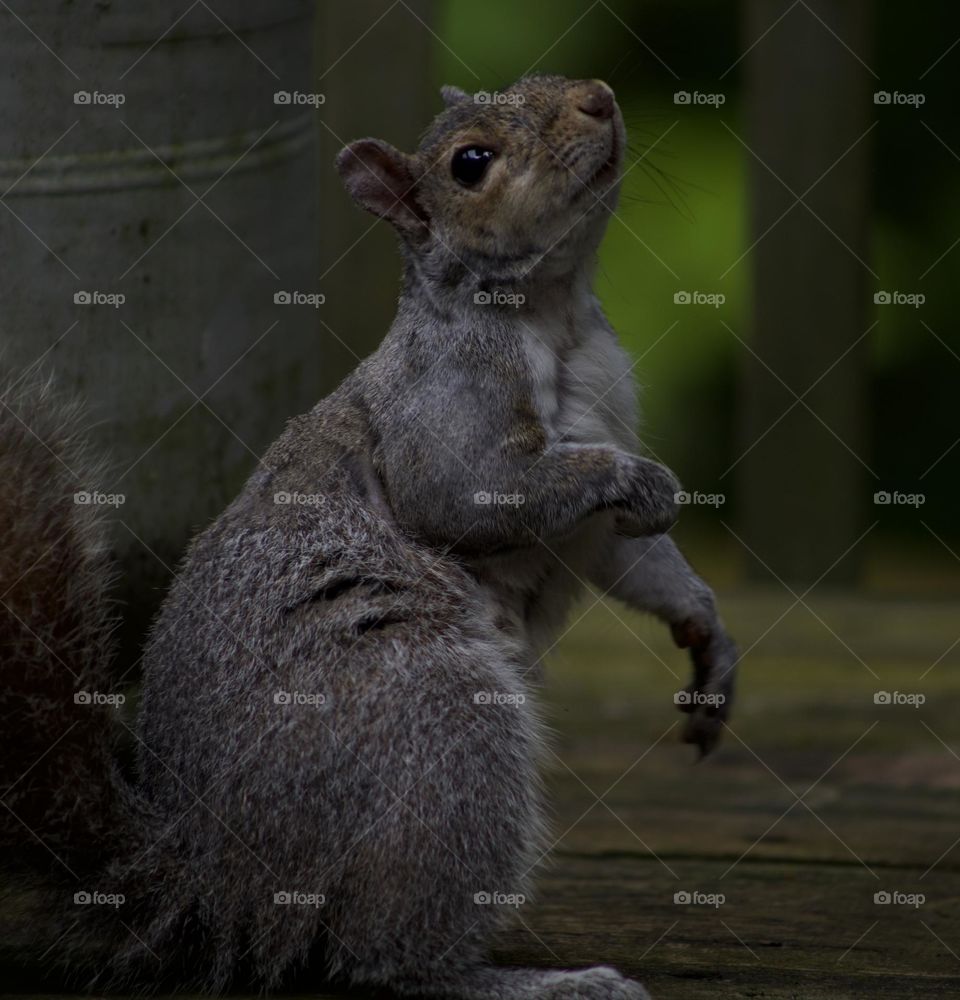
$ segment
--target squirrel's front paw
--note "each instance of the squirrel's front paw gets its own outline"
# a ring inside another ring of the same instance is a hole
[[[676,497],[681,488],[674,474],[660,464],[645,458],[624,454],[619,461],[617,491],[619,495],[613,506],[617,509],[616,529],[620,534],[632,537],[662,534],[670,530],[677,520],[678,508]]]

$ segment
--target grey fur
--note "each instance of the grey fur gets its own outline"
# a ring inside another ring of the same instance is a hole
[[[79,407],[55,396],[49,382],[27,373],[19,379],[8,379],[0,394],[0,647],[3,651],[0,726],[0,842],[6,846],[30,843],[30,830],[43,829],[45,848],[57,852],[115,831],[124,815],[113,781],[103,781],[103,774],[113,767],[110,740],[112,708],[76,702],[74,692],[110,691],[109,667],[113,654],[112,634],[116,616],[109,595],[114,576],[102,506],[77,502],[76,493],[98,487],[103,465],[89,454]]]
[[[639,455],[631,367],[590,290],[595,252],[614,201],[623,145],[623,121],[578,110],[595,84],[534,76],[510,88],[523,101],[481,107],[460,98],[440,114],[413,157],[370,139],[347,148],[337,162],[350,193],[398,228],[406,266],[398,314],[380,349],[310,413],[293,419],[235,501],[190,547],[145,648],[143,709],[137,729],[141,773],[134,793],[112,778],[135,834],[97,875],[101,890],[126,897],[113,971],[140,981],[175,975],[217,992],[248,972],[270,988],[317,952],[330,976],[357,985],[387,985],[402,994],[476,1000],[645,998],[643,987],[604,967],[573,973],[492,968],[484,958],[491,932],[509,922],[509,908],[477,894],[529,898],[531,874],[546,845],[537,765],[545,742],[535,690],[541,658],[587,579],[664,619],[694,652],[696,687],[729,692],[736,653],[714,611],[712,596],[663,533],[674,522],[676,481],[668,471]],[[459,187],[449,174],[450,155],[466,141],[496,143],[497,160],[476,192]],[[708,749],[723,717],[697,709],[688,738]],[[275,901],[277,892],[312,896],[316,905]],[[91,934],[104,934],[99,913],[90,915]]]

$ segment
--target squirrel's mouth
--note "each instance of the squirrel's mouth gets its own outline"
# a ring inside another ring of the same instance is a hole
[[[617,180],[620,170],[622,141],[617,129],[612,129],[610,151],[608,155],[585,184],[586,188],[591,190],[601,188],[609,189]],[[606,190],[600,191],[600,195],[605,194]]]

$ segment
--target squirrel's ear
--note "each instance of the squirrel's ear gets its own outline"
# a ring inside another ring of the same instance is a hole
[[[445,85],[441,87],[441,95],[446,107],[450,107],[465,101],[471,100],[471,96],[467,92],[456,86],[452,85]]]
[[[415,180],[410,163],[410,158],[387,143],[377,139],[362,139],[354,142],[343,149],[337,157],[336,165],[346,189],[357,204],[374,214],[391,222],[400,230],[410,233],[423,233],[427,223],[427,216],[415,198]]]

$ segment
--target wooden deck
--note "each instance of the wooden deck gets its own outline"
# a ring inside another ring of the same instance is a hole
[[[657,1000],[696,1000],[701,997],[750,998],[960,997],[960,644],[944,654],[960,635],[958,604],[811,596],[788,612],[795,599],[780,589],[728,594],[723,601],[726,619],[746,650],[739,701],[724,743],[714,756],[695,765],[691,748],[676,745],[670,701],[685,663],[655,625],[618,608],[595,607],[565,641],[553,666],[550,705],[558,736],[551,777],[559,841],[537,902],[521,910],[519,932],[504,940],[497,955],[504,961],[573,965],[604,961],[640,977]],[[922,707],[874,704],[877,690],[926,695]],[[875,903],[879,892],[923,895],[920,905]],[[677,891],[712,896],[719,905],[674,903]]]
[[[546,709],[557,734],[549,774],[557,845],[540,879],[538,899],[519,907],[517,928],[499,941],[496,955],[504,963],[569,966],[607,962],[642,979],[657,1000],[712,998],[915,998],[960,996],[960,643],[956,600],[871,599],[816,592],[799,605],[782,587],[747,590],[740,587],[722,597],[726,619],[745,650],[738,706],[723,744],[713,757],[695,764],[693,749],[677,744],[679,721],[672,695],[686,679],[686,661],[657,624],[615,606],[595,605],[561,642],[551,666]],[[876,691],[924,694],[923,706],[874,704]],[[921,905],[875,903],[878,892],[923,895]],[[682,892],[716,897],[715,904],[674,902]]]

